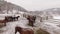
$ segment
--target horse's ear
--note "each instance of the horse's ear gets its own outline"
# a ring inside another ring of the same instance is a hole
[[[19,17],[21,16],[16,16]]]
[[[19,15],[18,17],[20,17]]]

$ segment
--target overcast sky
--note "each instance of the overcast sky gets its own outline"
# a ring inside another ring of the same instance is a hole
[[[33,11],[38,10],[42,10],[52,8],[60,8],[60,0],[5,0],[7,1],[18,5],[26,9],[26,10]]]

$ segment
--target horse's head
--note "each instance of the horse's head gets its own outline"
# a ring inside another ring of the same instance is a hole
[[[17,31],[20,32],[22,31],[22,28],[17,26],[15,28],[16,33]]]
[[[21,16],[16,16],[19,18]]]

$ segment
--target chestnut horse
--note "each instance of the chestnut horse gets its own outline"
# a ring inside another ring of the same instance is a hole
[[[27,28],[15,27],[15,34],[18,32],[21,34],[34,34],[34,31],[31,29]]]
[[[6,23],[10,21],[6,19],[8,17],[4,17],[6,18],[4,20],[0,20],[0,27],[6,26]]]

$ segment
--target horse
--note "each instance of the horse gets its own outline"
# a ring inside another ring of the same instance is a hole
[[[5,16],[5,20],[12,21],[13,21],[12,16]]]
[[[18,17],[12,17],[13,21],[19,20],[17,19],[21,16],[16,16]]]
[[[10,21],[14,21],[19,20],[17,19],[21,16],[14,17],[10,16],[6,16],[5,18]]]
[[[28,21],[29,19],[29,24],[27,24],[33,27],[36,19],[36,16],[30,16],[30,14],[27,18]]]
[[[6,26],[6,23],[9,22],[10,22],[16,19],[18,20],[19,16],[15,17],[9,16],[5,16],[5,19],[4,20],[0,20],[0,27],[5,26]]]
[[[5,20],[0,20],[0,27],[6,26],[7,21]]]
[[[19,27],[15,27],[15,34],[18,32],[21,34],[34,34],[34,31],[32,29],[26,28]]]
[[[6,16],[4,20],[0,20],[0,27],[6,26],[6,23],[9,22],[8,18]]]

